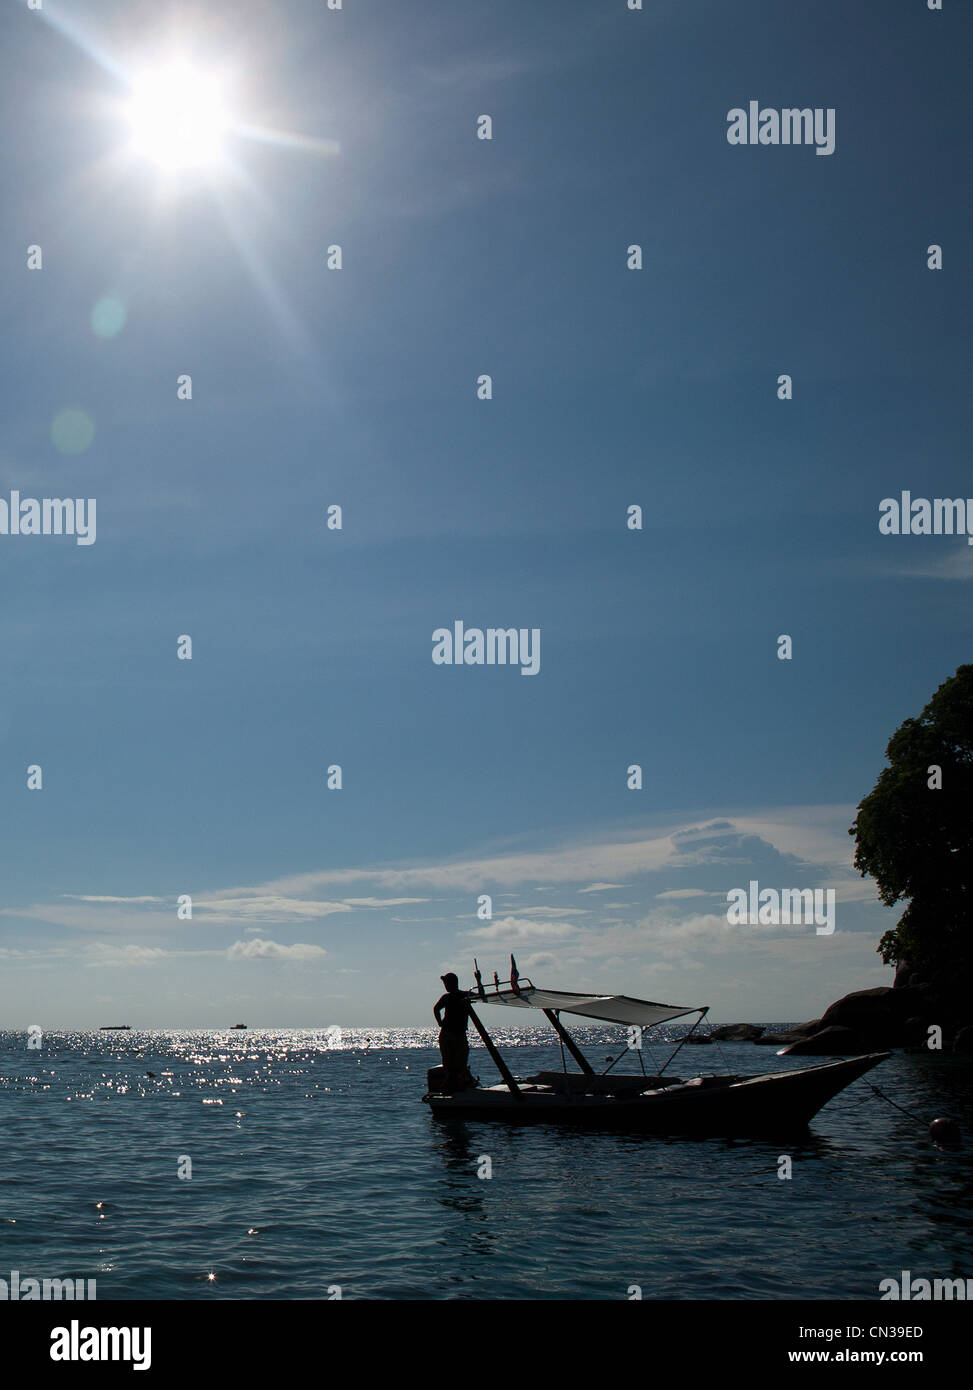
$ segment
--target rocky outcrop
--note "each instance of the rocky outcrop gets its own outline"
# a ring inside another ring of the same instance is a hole
[[[903,961],[897,965],[893,983],[893,988],[909,987],[920,983],[919,978],[911,962]]]
[[[829,1026],[809,1036],[802,1038],[783,1049],[781,1055],[848,1055],[870,1051],[870,1045],[862,1034],[854,1029],[842,1026]]]
[[[835,1001],[815,1024],[801,1025],[796,1038],[787,1040],[787,1055],[823,1055],[886,1050],[890,1048],[922,1045],[927,1034],[930,1006],[928,992],[922,985],[898,983],[892,987],[881,987],[853,992]]]
[[[969,1009],[964,1000],[961,1008],[950,1002],[941,983],[930,985],[919,980],[911,966],[901,965],[896,973],[894,986],[854,991],[833,1002],[821,1017],[775,1033],[751,1024],[728,1025],[712,1031],[706,1041],[751,1041],[759,1046],[777,1046],[791,1055],[836,1055],[902,1048],[926,1048],[931,1024],[943,1028],[945,1049],[965,1053],[973,1052],[973,1027],[968,1026]]]
[[[780,1047],[796,1042],[819,1031],[822,1026],[820,1018],[805,1023],[796,1025],[791,1029],[778,1033],[765,1033],[760,1037],[754,1040],[758,1045],[772,1045]]]
[[[720,1027],[714,1030],[709,1034],[709,1038],[714,1041],[735,1042],[756,1041],[767,1030],[763,1027],[747,1023],[742,1023]]]
[[[822,1029],[829,1027],[844,1027],[858,1031],[870,1047],[882,1049],[888,1047],[907,1046],[923,1026],[929,1003],[924,988],[916,985],[904,985],[897,987],[884,987],[854,992],[839,999],[826,1010],[821,1020]]]

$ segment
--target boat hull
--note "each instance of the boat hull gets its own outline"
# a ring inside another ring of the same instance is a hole
[[[638,1094],[624,1094],[621,1078],[617,1094],[587,1094],[524,1083],[519,1100],[506,1086],[472,1089],[449,1094],[431,1092],[422,1098],[437,1118],[464,1120],[498,1120],[517,1123],[547,1122],[592,1128],[618,1129],[655,1134],[752,1137],[801,1131],[828,1100],[891,1055],[886,1051],[790,1071],[743,1077],[705,1077]]]

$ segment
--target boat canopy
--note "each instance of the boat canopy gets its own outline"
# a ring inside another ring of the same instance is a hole
[[[485,1003],[568,1012],[612,1023],[637,1025],[649,1027],[696,1012],[707,1012],[702,1006],[682,1006],[641,1000],[621,995],[595,995],[540,989],[527,984],[517,991],[507,988],[492,992],[486,989],[482,995],[471,992],[471,1003]]]

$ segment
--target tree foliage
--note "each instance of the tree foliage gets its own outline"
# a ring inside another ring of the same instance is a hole
[[[886,964],[907,961],[925,978],[968,982],[973,974],[970,922],[973,912],[973,665],[965,665],[939,687],[919,717],[905,720],[889,741],[886,752],[889,764],[880,774],[873,791],[860,802],[857,818],[849,833],[856,836],[855,867],[876,880],[882,901],[889,905],[906,900],[908,904],[896,927],[883,935],[878,950]],[[941,788],[935,788],[936,769],[941,769]]]

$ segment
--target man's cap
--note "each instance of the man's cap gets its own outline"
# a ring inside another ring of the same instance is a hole
[[[443,983],[448,985],[451,981],[458,984],[458,978],[456,974],[452,972],[448,972],[440,976]]]

